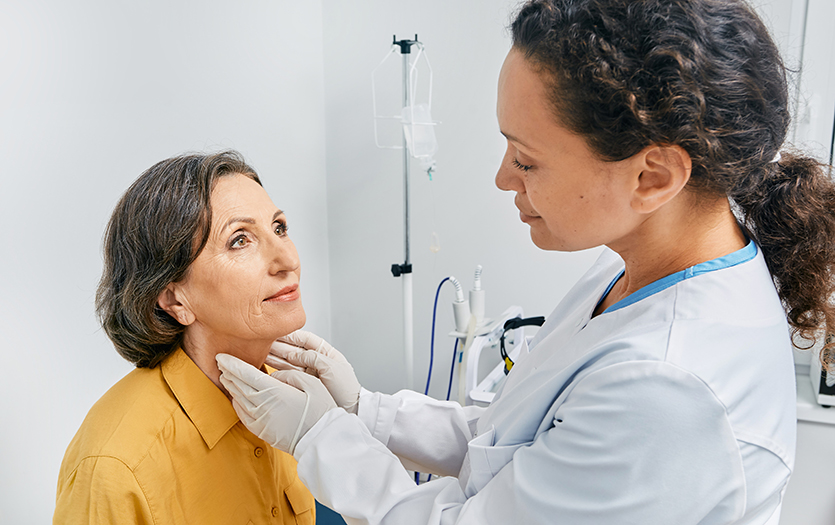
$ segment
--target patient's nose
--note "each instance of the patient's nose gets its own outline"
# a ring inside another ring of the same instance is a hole
[[[269,244],[270,274],[276,274],[282,272],[291,272],[296,270],[300,267],[300,262],[297,251],[290,238],[274,236]]]

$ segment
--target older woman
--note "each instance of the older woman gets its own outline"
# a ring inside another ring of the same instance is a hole
[[[59,475],[55,523],[314,523],[314,500],[297,476],[294,458],[256,437],[241,424],[220,381],[215,355],[227,352],[262,370],[272,341],[303,326],[306,319],[299,291],[300,260],[287,232],[287,220],[265,192],[255,171],[234,151],[210,155],[186,155],[162,161],[141,175],[118,202],[106,231],[104,245],[104,270],[97,296],[97,311],[103,327],[120,354],[138,367],[109,390],[90,411],[67,450]]]

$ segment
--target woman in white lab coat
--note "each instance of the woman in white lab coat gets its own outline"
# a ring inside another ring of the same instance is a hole
[[[789,126],[785,69],[763,23],[742,0],[534,0],[523,6],[512,25],[513,45],[500,73],[497,116],[509,146],[495,180],[499,188],[516,193],[515,203],[537,247],[568,252],[603,245],[608,249],[558,306],[514,367],[490,408],[463,407],[406,391],[393,395],[362,391],[344,357],[322,340],[305,332],[274,348],[277,355],[308,372],[286,371],[271,377],[227,355],[218,357],[224,383],[243,422],[259,436],[296,456],[299,476],[319,501],[341,513],[350,524],[504,523],[777,524],[783,492],[792,470],[795,444],[795,399],[790,334],[810,335],[833,321],[831,274],[835,260],[835,189],[819,162],[781,149]],[[416,487],[406,468],[443,476]]]

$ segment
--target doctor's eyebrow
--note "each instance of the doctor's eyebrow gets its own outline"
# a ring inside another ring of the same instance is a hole
[[[224,230],[229,228],[233,224],[241,222],[243,223],[254,224],[256,223],[255,219],[248,217],[233,217],[224,225]],[[278,217],[284,214],[283,210],[278,209],[274,214],[271,222],[275,221]]]
[[[537,150],[529,145],[521,141],[514,136],[510,134],[504,132],[500,130],[500,133],[507,139],[511,141],[519,144],[532,151],[533,152],[537,152]]]

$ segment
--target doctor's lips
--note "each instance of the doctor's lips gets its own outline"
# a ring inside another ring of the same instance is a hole
[[[534,216],[525,214],[525,213],[520,210],[519,214],[520,218],[521,221],[526,223],[531,221],[535,219],[539,219],[541,217],[537,216]]]
[[[265,299],[264,298],[264,302],[288,302],[293,301],[299,298],[300,294],[298,290],[298,284],[294,284],[283,288],[273,295]]]

